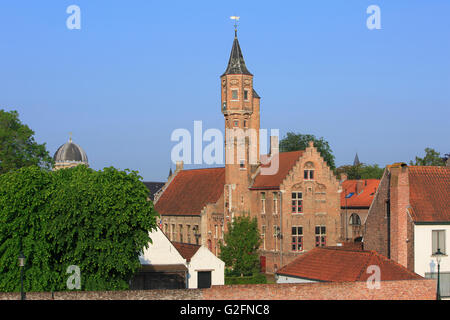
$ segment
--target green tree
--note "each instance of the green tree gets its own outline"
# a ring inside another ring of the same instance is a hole
[[[320,153],[322,157],[327,163],[332,170],[335,170],[335,158],[332,152],[331,148],[329,144],[323,137],[317,139],[314,135],[308,134],[303,134],[291,132],[288,132],[286,136],[280,141],[280,152],[285,152],[301,150],[305,150],[308,145],[310,141],[313,141],[314,145]]]
[[[251,219],[250,217],[246,216],[236,217],[233,222],[228,224],[228,231],[224,236],[225,246],[222,242],[220,245],[221,250],[220,254],[220,258],[225,262],[226,266],[232,268],[235,273],[242,275],[249,275],[258,272],[259,258],[257,251],[260,245],[261,241],[256,218]]]
[[[34,131],[30,129],[27,125],[21,123],[17,111],[12,111],[8,112],[0,109],[0,174],[20,168],[33,165],[37,165],[49,169],[51,168],[53,161],[46,149],[45,144],[38,144],[34,138]]]
[[[0,275],[0,291],[18,291],[20,282],[17,258],[21,249],[27,258],[24,286],[27,291],[67,290],[66,283],[69,276],[66,272],[68,266],[75,265],[81,269],[81,290],[114,290],[125,289],[129,287],[128,281],[140,266],[139,255],[150,241],[149,232],[156,228],[156,215],[152,202],[147,201],[148,191],[136,172],[120,171],[111,167],[99,172],[82,166],[52,172],[33,166],[0,175]]]
[[[410,165],[419,166],[445,166],[445,157],[441,157],[439,152],[438,152],[431,148],[425,148],[425,154],[424,158],[417,157],[416,155],[415,160],[416,161],[410,161]]]
[[[372,165],[368,165],[361,163],[357,165],[345,165],[341,166],[336,169],[337,175],[340,180],[342,172],[343,173],[347,174],[347,178],[350,180],[363,179],[381,179],[385,168],[381,168],[376,164]]]

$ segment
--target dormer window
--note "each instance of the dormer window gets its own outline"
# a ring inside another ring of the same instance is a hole
[[[232,92],[232,100],[238,100],[238,91],[237,89],[233,89]]]

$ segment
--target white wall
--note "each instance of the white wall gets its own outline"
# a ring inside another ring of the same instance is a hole
[[[191,259],[187,266],[189,270],[188,281],[188,288],[197,288],[197,271],[211,271],[211,285],[224,285],[224,277],[225,263],[217,257],[205,246],[201,246],[196,253]]]
[[[433,272],[437,272],[436,258],[430,256],[432,255],[432,230],[446,230],[445,235],[445,247],[447,256],[442,257],[440,265],[440,272],[450,272],[450,257],[448,256],[450,252],[450,225],[414,225],[414,271],[421,276],[425,276],[425,272],[431,272],[430,264],[433,260],[435,266]]]
[[[150,264],[154,265],[169,264],[182,264],[186,265],[186,260],[183,258],[170,241],[159,228],[149,234],[151,239],[152,239],[153,243],[149,245],[148,249],[144,249],[143,254],[139,257],[141,264]]]
[[[305,279],[295,277],[291,277],[283,275],[277,275],[277,278],[276,283],[307,283],[318,282],[316,281]]]

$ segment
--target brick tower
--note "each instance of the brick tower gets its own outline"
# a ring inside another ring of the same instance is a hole
[[[260,107],[260,99],[253,87],[253,76],[246,67],[235,29],[235,35],[227,69],[221,77],[221,107],[225,120],[225,184],[224,188],[225,202],[225,215],[233,218],[236,214],[249,213],[250,203],[250,196],[248,188],[253,174],[255,173],[259,163],[259,151]]]

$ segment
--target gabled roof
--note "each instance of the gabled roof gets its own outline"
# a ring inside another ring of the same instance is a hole
[[[315,248],[301,255],[292,262],[280,269],[277,274],[302,278],[312,280],[330,282],[359,281],[366,281],[373,272],[367,274],[367,268],[372,265],[380,267],[381,274],[381,280],[398,280],[423,279],[421,276],[407,269],[401,265],[381,255],[374,251],[367,251],[346,249],[337,247],[325,247],[321,248]]]
[[[408,170],[410,190],[410,203],[411,207],[409,211],[414,222],[450,222],[450,167],[422,166],[408,166]]]
[[[342,183],[341,202],[341,207],[347,208],[354,207],[365,207],[369,208],[373,200],[380,181],[379,179],[364,179],[366,180],[346,180]],[[357,191],[357,187],[358,181],[362,184],[361,190],[359,194],[355,191]]]
[[[205,169],[185,170],[178,172],[159,198],[155,204],[155,208],[158,213],[162,215],[199,215],[204,207],[208,204],[216,203],[222,194],[224,189],[225,179],[225,168],[209,168]]]
[[[239,42],[236,34],[235,36],[227,68],[223,75],[234,74],[239,74],[252,75],[247,69],[239,43]]]
[[[256,177],[254,182],[250,189],[254,190],[273,189],[279,189],[280,184],[281,184],[289,172],[305,151],[301,150],[300,151],[296,151],[279,153],[279,167],[277,173],[273,175],[262,175],[260,174]],[[261,167],[270,167],[270,163],[265,165],[261,165]],[[261,156],[262,160],[265,158],[267,159],[267,156]]]
[[[187,262],[190,262],[191,259],[200,248],[201,247],[200,245],[190,244],[178,242],[172,242],[172,243],[184,259],[186,259]]]
[[[152,201],[154,200],[154,195],[166,184],[163,182],[147,182],[143,181],[144,185],[149,189],[149,196]]]

